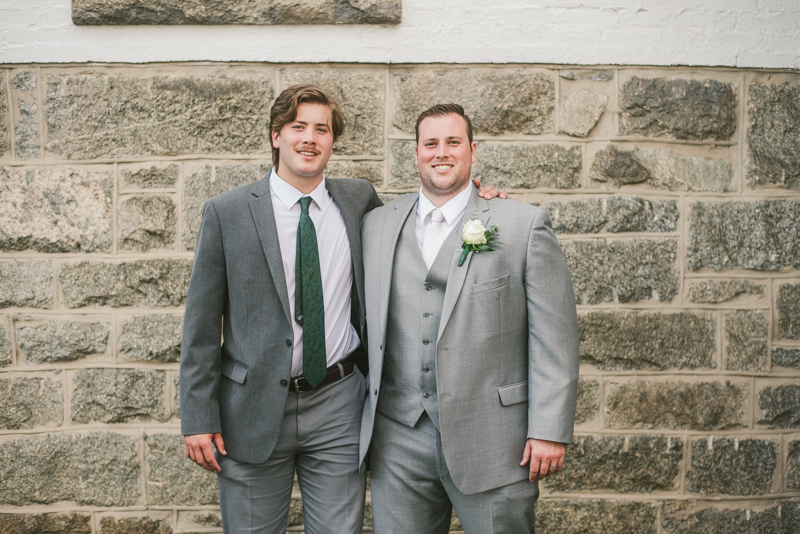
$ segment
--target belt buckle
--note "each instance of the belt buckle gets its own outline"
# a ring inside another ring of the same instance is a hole
[[[303,379],[303,376],[301,376],[292,380],[292,381],[294,385],[294,389],[295,393],[301,393],[299,385],[299,380]]]

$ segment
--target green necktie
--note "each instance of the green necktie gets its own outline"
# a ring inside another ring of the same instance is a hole
[[[303,361],[304,377],[314,389],[321,383],[327,374],[325,337],[324,306],[318,249],[315,228],[308,212],[311,201],[310,197],[299,198],[301,213],[297,234],[296,257],[295,319],[303,328]]]

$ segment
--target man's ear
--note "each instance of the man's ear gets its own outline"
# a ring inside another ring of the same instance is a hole
[[[273,131],[269,132],[271,133],[272,146],[275,148],[280,148],[278,142],[279,132],[273,130]]]
[[[418,149],[416,145],[414,147],[415,162],[415,166],[418,168],[419,168],[418,157]]]
[[[471,144],[471,150],[472,162],[473,166],[475,164],[477,160],[476,155],[477,148],[477,144],[474,140]]]

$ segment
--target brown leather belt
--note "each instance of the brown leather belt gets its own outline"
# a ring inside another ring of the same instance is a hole
[[[317,387],[317,389],[342,379],[352,374],[355,368],[355,358],[353,352],[347,357],[333,365],[328,367],[326,376]],[[316,390],[307,381],[304,376],[291,378],[291,390],[297,393],[306,392]]]

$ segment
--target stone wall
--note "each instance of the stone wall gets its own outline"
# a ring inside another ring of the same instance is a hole
[[[274,96],[289,84],[315,80],[340,98],[349,122],[328,169],[331,176],[369,179],[386,199],[419,187],[412,161],[414,118],[436,101],[460,101],[474,120],[478,145],[477,176],[549,211],[571,270],[578,302],[581,342],[581,373],[576,434],[564,471],[543,484],[537,532],[784,533],[800,530],[800,75],[796,71],[516,65],[437,66],[216,64],[112,65],[0,65],[0,485],[0,533],[157,533],[220,532],[215,479],[183,458],[177,397],[182,314],[202,202],[215,194],[262,177],[270,167],[267,115]],[[292,530],[302,530],[301,502],[292,506]]]

